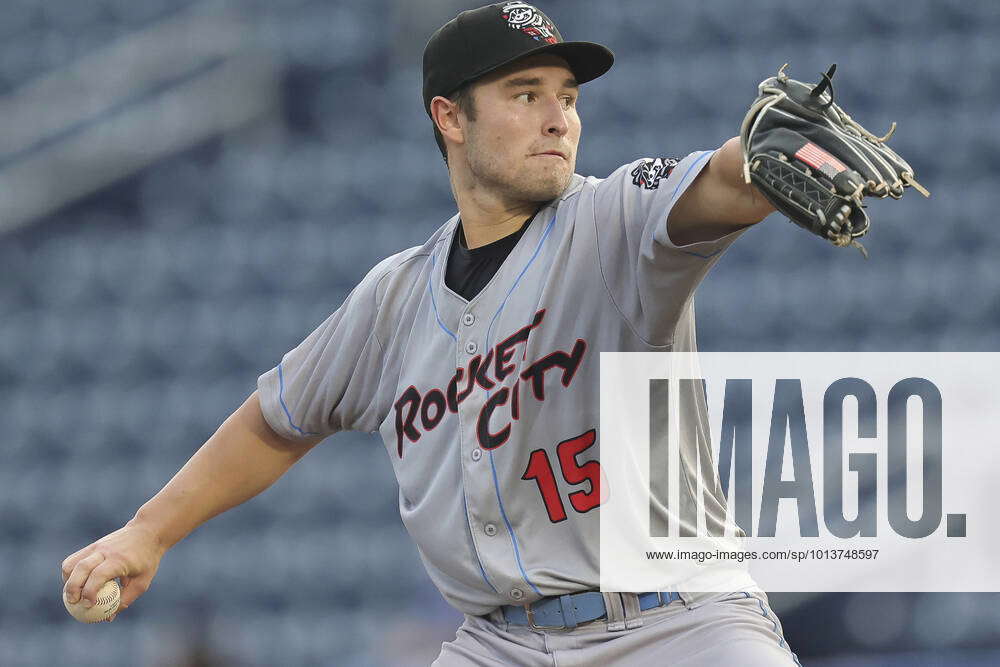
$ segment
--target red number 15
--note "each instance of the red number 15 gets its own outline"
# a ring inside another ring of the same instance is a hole
[[[590,482],[590,491],[578,490],[567,496],[576,512],[584,513],[600,505],[605,498],[601,493],[603,473],[597,460],[593,460],[580,464],[576,457],[596,442],[596,431],[592,429],[580,435],[562,442],[557,447],[557,453],[563,478],[568,484],[577,485]],[[537,449],[531,452],[528,465],[522,477],[525,480],[535,480],[543,499],[550,520],[554,523],[561,522],[567,518],[563,503],[560,497],[554,473],[546,451],[542,449]]]

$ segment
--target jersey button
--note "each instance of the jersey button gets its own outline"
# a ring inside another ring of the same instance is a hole
[[[484,527],[484,531],[486,535],[491,537],[496,535],[497,529],[495,525],[491,523],[487,523]]]
[[[479,461],[482,457],[482,450],[479,448],[474,448],[471,453],[471,458],[475,461]]]
[[[471,326],[475,323],[476,317],[471,313],[466,313],[463,317],[462,321],[465,326]]]
[[[475,354],[478,348],[476,343],[473,341],[468,341],[466,344],[465,349],[468,354]]]
[[[520,600],[524,597],[524,593],[520,589],[514,588],[509,593],[510,597],[515,600]]]

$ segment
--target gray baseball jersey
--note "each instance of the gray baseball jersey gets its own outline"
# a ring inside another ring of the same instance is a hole
[[[449,289],[444,280],[448,251],[460,220],[456,214],[423,244],[392,256],[374,266],[337,311],[257,382],[264,417],[277,433],[292,438],[351,430],[380,433],[399,481],[399,512],[434,583],[449,603],[466,614],[484,614],[503,604],[523,604],[538,598],[599,587],[599,515],[601,476],[599,450],[599,352],[695,350],[693,291],[738,232],[716,241],[676,247],[667,236],[666,221],[672,206],[710,159],[711,151],[693,153],[679,161],[649,157],[621,167],[605,179],[575,175],[563,194],[540,210],[490,282],[469,302]],[[706,424],[703,400],[690,400],[700,413],[695,422]],[[681,447],[704,447],[708,437],[688,439]],[[750,578],[734,580],[731,590],[751,588]],[[697,461],[697,452],[688,452],[681,463]],[[694,467],[681,473],[696,476]]]

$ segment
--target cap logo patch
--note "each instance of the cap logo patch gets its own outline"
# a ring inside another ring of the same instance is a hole
[[[507,2],[502,9],[502,15],[507,21],[510,28],[522,31],[537,41],[542,41],[547,43],[554,44],[558,42],[553,25],[542,12],[530,4],[519,2]]]

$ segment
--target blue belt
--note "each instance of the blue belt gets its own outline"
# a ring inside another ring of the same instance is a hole
[[[572,629],[583,623],[607,616],[603,593],[590,591],[576,594],[547,597],[525,606],[506,605],[501,607],[505,618],[509,623],[517,625],[526,625],[533,629]],[[675,592],[648,592],[638,594],[639,606],[641,611],[663,606],[681,598]]]

